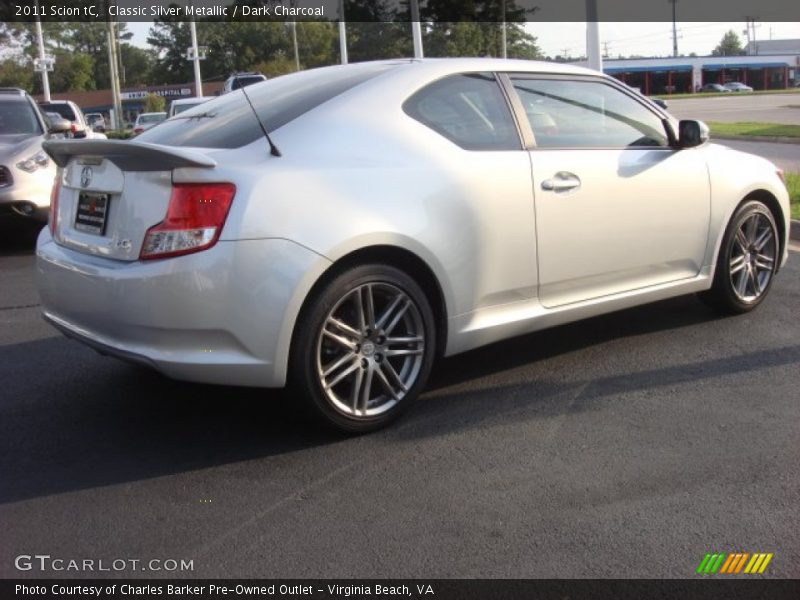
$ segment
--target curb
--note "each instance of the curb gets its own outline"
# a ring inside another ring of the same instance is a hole
[[[719,140],[745,141],[758,142],[763,142],[789,144],[800,144],[800,138],[792,137],[766,136],[723,135],[711,133],[711,140]]]
[[[790,239],[794,241],[800,241],[800,220],[791,220],[790,231]]]

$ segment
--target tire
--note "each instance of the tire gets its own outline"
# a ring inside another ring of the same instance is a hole
[[[427,381],[434,359],[437,335],[433,312],[426,296],[417,283],[403,271],[385,264],[368,264],[347,269],[325,284],[303,310],[298,320],[290,358],[290,386],[304,398],[311,413],[336,429],[349,433],[364,433],[382,428],[399,416],[413,404]]]
[[[737,209],[728,225],[719,251],[712,288],[699,295],[703,301],[722,314],[742,314],[755,309],[765,298],[770,290],[779,261],[780,249],[778,231],[773,214],[767,206],[758,200],[747,200]]]

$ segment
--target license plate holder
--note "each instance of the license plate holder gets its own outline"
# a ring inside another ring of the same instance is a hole
[[[108,210],[110,202],[110,195],[106,193],[80,192],[78,198],[78,204],[74,226],[76,230],[100,236],[105,234]]]

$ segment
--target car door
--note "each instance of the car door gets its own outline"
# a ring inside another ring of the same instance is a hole
[[[530,155],[534,191],[540,301],[547,307],[555,307],[693,277],[700,272],[707,243],[710,207],[709,177],[700,149],[679,150],[671,146],[662,117],[644,100],[600,77],[574,77],[510,74],[508,82],[517,111],[530,126],[533,140]]]

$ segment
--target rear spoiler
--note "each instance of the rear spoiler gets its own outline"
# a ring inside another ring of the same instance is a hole
[[[43,149],[55,162],[60,167],[65,167],[72,158],[76,156],[99,159],[107,159],[126,171],[164,171],[184,167],[196,167],[211,168],[217,166],[215,160],[200,152],[181,148],[133,141],[101,140],[49,140],[42,143]]]

